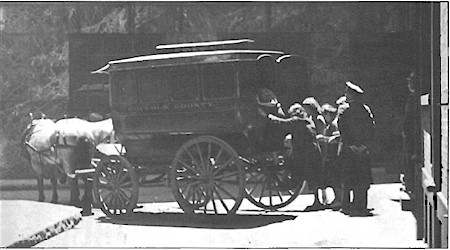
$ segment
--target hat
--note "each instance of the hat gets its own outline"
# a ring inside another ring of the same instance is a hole
[[[339,105],[340,105],[346,102],[346,98],[347,99],[345,95],[340,97],[336,100],[336,104]]]
[[[320,105],[314,97],[308,97],[306,98],[302,101],[303,106],[304,105],[312,105],[318,109],[320,109]]]
[[[359,94],[363,94],[364,92],[359,86],[349,81],[347,81],[346,84],[347,88]]]
[[[277,106],[277,104],[279,104],[275,94],[270,90],[265,88],[260,90],[256,98],[258,103],[259,104],[265,106]]]
[[[300,105],[302,104],[297,103],[293,103],[295,104],[291,105],[288,111],[289,114],[291,114],[298,110],[298,111],[302,111],[303,110],[304,112],[304,108]]]
[[[333,113],[337,112],[337,109],[331,105],[327,103],[326,103],[320,108],[322,108],[322,112],[326,112]]]

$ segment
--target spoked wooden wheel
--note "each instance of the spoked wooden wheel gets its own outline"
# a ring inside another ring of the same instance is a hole
[[[139,189],[137,176],[131,164],[122,156],[106,156],[97,165],[93,180],[94,198],[100,203],[101,209],[107,216],[114,216],[121,215],[132,212],[136,205],[138,197],[138,189]]]
[[[286,206],[292,202],[304,189],[306,181],[302,180],[294,180],[288,168],[282,165],[264,166],[248,165],[246,169],[246,190],[247,198],[250,202],[259,207],[270,210],[275,210]]]
[[[237,210],[245,196],[245,175],[243,164],[234,150],[224,141],[215,137],[207,136],[200,136],[189,141],[182,145],[178,151],[172,164],[170,171],[170,183],[175,198],[184,212],[189,213],[199,212],[215,214],[234,214]]]

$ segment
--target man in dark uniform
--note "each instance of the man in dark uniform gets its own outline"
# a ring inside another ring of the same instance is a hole
[[[375,123],[369,107],[362,102],[362,97],[364,92],[360,87],[355,84],[350,82],[346,82],[346,97],[348,106],[339,117],[338,124],[342,146],[338,153],[340,166],[343,168],[343,198],[341,211],[352,216],[367,216],[371,215],[370,211],[367,207],[367,192],[372,182],[371,170],[367,145],[373,134]],[[353,203],[350,202],[350,191],[353,190]]]

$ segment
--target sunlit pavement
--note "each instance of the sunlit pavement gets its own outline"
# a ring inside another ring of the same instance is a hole
[[[22,248],[32,246],[47,239],[71,229],[77,225],[81,219],[80,209],[70,206],[23,200],[6,200],[0,201],[1,214],[0,221],[1,226],[0,233],[1,233],[0,242],[0,247],[18,247]]]
[[[305,247],[310,248],[322,247],[369,248],[426,248],[425,243],[416,240],[416,221],[411,211],[402,211],[399,199],[401,195],[399,183],[372,185],[369,191],[369,207],[374,208],[372,217],[349,217],[337,211],[327,210],[312,212],[301,212],[304,208],[312,203],[313,199],[312,195],[301,195],[292,203],[286,207],[274,212],[266,212],[256,207],[246,200],[240,206],[236,216],[220,216],[198,215],[190,216],[183,213],[176,202],[170,196],[170,189],[164,188],[147,187],[140,190],[140,205],[144,205],[127,218],[109,219],[98,209],[94,209],[95,215],[84,218],[75,228],[36,245],[37,247],[165,247],[238,248]]]

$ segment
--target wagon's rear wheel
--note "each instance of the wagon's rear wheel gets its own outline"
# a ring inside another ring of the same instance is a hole
[[[188,141],[182,145],[176,154],[170,170],[170,183],[175,198],[184,212],[189,213],[199,212],[217,214],[234,214],[237,210],[245,196],[245,172],[242,163],[237,154],[232,147],[222,140],[215,137],[207,136],[201,136]]]
[[[101,210],[108,216],[112,217],[113,216],[121,215],[132,212],[136,205],[138,197],[138,189],[139,189],[137,176],[131,164],[122,156],[108,156],[103,158],[97,165],[94,175],[93,184],[94,196],[96,200],[100,205]]]
[[[286,206],[292,202],[304,189],[306,182],[305,180],[299,180],[293,177],[288,167],[282,165],[274,166],[265,166],[249,165],[246,169],[246,191],[247,199],[256,206],[269,210],[275,210]]]

